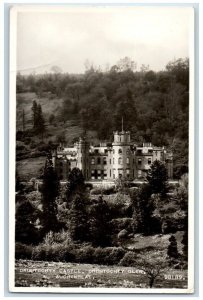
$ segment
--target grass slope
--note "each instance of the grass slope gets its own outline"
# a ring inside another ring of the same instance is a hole
[[[34,177],[36,177],[39,175],[41,168],[43,168],[45,164],[46,157],[44,156],[40,157],[34,158],[29,158],[21,160],[16,162],[16,165],[17,171],[21,180],[25,180],[25,181],[29,180]]]

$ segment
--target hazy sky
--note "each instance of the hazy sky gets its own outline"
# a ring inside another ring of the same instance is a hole
[[[60,11],[56,9],[48,11],[26,11],[18,12],[17,27],[17,69],[29,73],[35,69],[36,73],[47,71],[54,65],[59,66],[63,72],[76,73],[84,72],[85,69],[84,64],[87,59],[95,65],[104,68],[108,63],[111,67],[121,58],[128,56],[138,64],[138,69],[143,64],[149,65],[151,70],[159,70],[164,69],[166,64],[172,59],[182,57],[189,57],[189,45],[190,19],[192,15],[192,9],[184,7],[120,7],[122,6],[106,7],[91,7],[70,7]]]

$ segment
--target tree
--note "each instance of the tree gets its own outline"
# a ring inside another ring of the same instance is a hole
[[[148,284],[151,289],[154,285],[156,278],[161,275],[161,273],[165,272],[167,268],[167,262],[165,253],[164,252],[159,250],[154,252],[147,252],[143,254],[137,254],[137,250],[135,248],[129,249],[122,246],[124,250],[135,254],[135,258],[131,260],[130,266],[136,267],[136,269],[142,270],[147,277],[148,279]]]
[[[90,226],[90,241],[91,239],[93,245],[96,246],[106,247],[111,245],[111,228],[110,221],[111,221],[109,208],[105,200],[100,196],[97,203],[95,203],[91,206],[90,213],[90,218],[89,222]]]
[[[143,257],[143,255],[138,255],[138,260],[136,260],[136,267],[141,270],[144,271],[149,281],[149,287],[152,288],[156,279],[161,273],[165,272],[165,271],[167,267],[167,263],[165,254],[160,251],[155,251],[157,252],[149,253],[145,253]]]
[[[43,135],[45,130],[45,122],[42,112],[41,106],[42,105],[38,104],[37,109],[37,117],[36,132],[37,134],[41,134],[41,135],[43,139]]]
[[[166,194],[168,190],[168,179],[167,170],[165,166],[161,161],[155,160],[151,166],[151,167],[148,173],[147,178],[151,191],[152,195],[153,193],[157,194],[159,193],[162,197],[166,197]]]
[[[183,258],[186,262],[188,259],[188,233],[186,230],[183,235],[182,241],[181,242],[183,246],[182,248]]]
[[[176,263],[177,263],[177,261],[179,257],[178,249],[177,247],[177,243],[176,239],[174,235],[171,235],[170,239],[169,237],[169,242],[170,242],[168,246],[167,253],[168,256],[170,260],[170,264],[172,265]]]
[[[39,104],[34,100],[33,103],[32,110],[32,114],[33,130],[35,134],[41,134],[42,138],[45,130],[45,122],[42,111],[41,105]]]
[[[54,114],[51,114],[49,118],[49,123],[52,124],[53,124],[54,120],[55,122],[55,118]]]
[[[43,178],[42,193],[42,200],[43,212],[42,221],[44,229],[45,232],[58,230],[59,224],[58,220],[57,219],[57,206],[56,199],[59,194],[59,180],[57,176],[57,174],[53,166],[52,160],[50,154],[48,154],[44,170]]]
[[[86,211],[87,204],[85,200],[78,195],[76,195],[72,203],[69,216],[70,220],[70,233],[73,240],[80,241],[80,242],[87,241],[89,236],[88,231],[89,231],[88,224],[88,218],[87,209]]]
[[[32,116],[33,130],[36,131],[37,125],[37,121],[38,107],[37,103],[34,99],[33,104],[31,110],[32,108]]]
[[[120,59],[117,64],[119,71],[123,72],[122,71],[130,70],[135,71],[137,67],[137,64],[128,57],[123,57],[125,58]]]
[[[143,233],[147,235],[156,232],[158,232],[160,229],[158,225],[158,221],[153,217],[153,212],[155,208],[155,205],[152,197],[151,196],[151,188],[148,184],[144,184],[137,190],[132,193],[131,194],[131,199],[133,210],[133,229],[135,233]]]
[[[27,244],[35,244],[39,242],[40,240],[41,235],[40,230],[39,232],[35,226],[35,224],[36,220],[41,217],[41,212],[33,206],[30,202],[30,201],[25,200],[17,206],[16,213],[15,237],[16,241],[18,241]]]
[[[86,199],[86,189],[85,184],[84,177],[81,170],[78,168],[73,168],[69,174],[68,179],[66,194],[66,200],[68,205],[70,205],[76,195],[80,197],[82,199]]]

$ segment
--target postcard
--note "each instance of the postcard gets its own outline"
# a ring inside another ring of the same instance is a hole
[[[93,5],[16,5],[10,9],[10,83],[9,108],[10,117],[9,163],[9,288],[11,292],[80,293],[194,293],[194,112],[195,102],[194,79],[194,10],[192,6]]]

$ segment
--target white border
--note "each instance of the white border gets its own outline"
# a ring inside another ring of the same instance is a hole
[[[189,257],[188,280],[188,289],[156,289],[110,288],[46,288],[40,287],[38,288],[14,287],[14,278],[15,266],[14,253],[15,221],[15,208],[13,204],[15,203],[15,139],[16,117],[16,47],[16,30],[17,12],[34,10],[47,11],[48,7],[43,5],[32,6],[32,5],[27,6],[19,5],[13,7],[10,14],[10,81],[9,96],[10,100],[9,111],[10,120],[9,133],[9,188],[9,218],[10,222],[9,231],[9,290],[12,292],[23,292],[68,293],[131,293],[137,293],[141,294],[145,293],[150,294],[155,293],[159,294],[170,293],[177,294],[190,293],[194,293],[194,214],[194,135],[194,59],[194,45],[191,41],[190,55],[190,119],[189,134],[190,138],[189,147],[189,165],[190,170],[189,175],[189,199],[190,197],[189,206]],[[194,19],[191,15],[191,33],[190,31],[191,40],[194,41]],[[52,7],[48,6],[50,10],[64,11],[65,7]],[[70,10],[70,6],[66,9]],[[12,100],[12,106],[11,103],[11,98]]]

